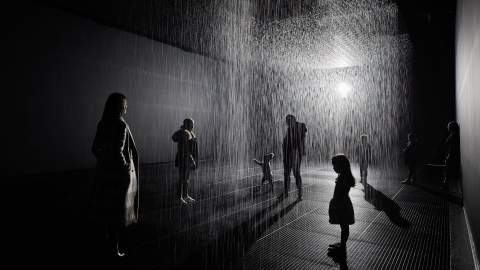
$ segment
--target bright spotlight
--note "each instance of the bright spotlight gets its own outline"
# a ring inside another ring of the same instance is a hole
[[[351,90],[351,85],[345,82],[342,82],[337,85],[337,90],[341,98],[346,98],[350,92]]]

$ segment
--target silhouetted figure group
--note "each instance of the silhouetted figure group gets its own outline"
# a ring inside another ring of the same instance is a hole
[[[428,165],[444,169],[442,173],[443,174],[440,186],[442,190],[447,190],[450,183],[457,182],[460,175],[460,146],[459,127],[458,123],[452,121],[447,124],[447,130],[448,134],[446,139],[443,144],[443,153],[442,157],[443,161],[441,164],[426,164]],[[406,147],[403,150],[405,164],[408,169],[408,177],[401,182],[404,184],[413,184],[417,180],[416,169],[418,158],[418,152],[417,139],[413,133],[409,133]]]
[[[108,97],[101,120],[98,125],[92,148],[93,153],[97,159],[95,179],[95,205],[97,217],[105,229],[105,235],[108,240],[112,252],[122,257],[125,253],[124,241],[126,228],[138,221],[139,207],[139,159],[133,136],[128,125],[123,118],[127,111],[127,99],[123,94],[113,93]],[[346,257],[346,244],[349,237],[349,226],[355,223],[353,206],[349,196],[349,191],[355,184],[355,179],[352,174],[349,159],[343,153],[332,157],[333,170],[339,175],[336,179],[333,197],[330,201],[328,211],[330,224],[339,224],[341,231],[341,242],[329,245],[328,255],[343,262]],[[178,187],[178,198],[181,203],[187,205],[196,201],[189,194],[191,171],[198,169],[198,147],[197,138],[193,131],[194,127],[193,119],[188,118],[183,121],[183,125],[172,135],[172,139],[177,145],[177,152],[175,158],[175,165],[178,169],[179,174]],[[290,175],[293,171],[298,192],[297,202],[302,200],[303,196],[302,181],[300,169],[305,150],[306,125],[297,121],[294,115],[288,114],[286,118],[287,129],[282,144],[284,175],[284,187],[283,198],[289,197]],[[443,185],[452,179],[458,176],[460,164],[459,147],[459,125],[452,121],[448,126],[449,135],[446,141],[445,175]],[[372,154],[367,135],[362,134],[360,144],[355,148],[360,167],[361,182],[367,187],[368,168]],[[407,144],[403,151],[406,164],[409,170],[408,178],[403,183],[407,184],[414,183],[416,179],[416,173],[415,166],[417,158],[417,151],[416,140],[414,134],[409,134]],[[263,176],[262,185],[266,182],[273,188],[273,176],[270,163],[274,157],[274,153],[264,154],[262,162],[254,159],[255,163],[262,167]]]

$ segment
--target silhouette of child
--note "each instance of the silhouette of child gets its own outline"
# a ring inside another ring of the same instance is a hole
[[[413,184],[416,179],[416,170],[415,166],[416,162],[417,150],[416,141],[415,137],[413,133],[409,133],[408,136],[408,140],[407,145],[403,150],[404,154],[405,162],[409,170],[409,172],[408,177],[401,183],[408,184]]]
[[[263,162],[258,161],[257,159],[253,159],[254,162],[262,167],[263,176],[262,179],[262,186],[264,182],[267,181],[269,182],[272,189],[273,191],[273,175],[272,175],[270,162],[274,157],[274,153],[268,153],[270,154],[265,154],[263,157]]]
[[[332,163],[334,171],[338,174],[334,191],[333,197],[330,201],[329,206],[329,222],[332,224],[339,224],[341,229],[341,241],[342,242],[330,245],[329,254],[334,254],[342,257],[346,256],[346,245],[349,235],[349,225],[354,224],[354,212],[352,203],[348,194],[350,190],[355,184],[355,180],[351,172],[350,163],[347,157],[342,154],[332,157]]]

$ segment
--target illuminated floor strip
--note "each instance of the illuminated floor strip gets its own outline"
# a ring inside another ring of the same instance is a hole
[[[467,212],[466,211],[465,207],[463,208],[464,212],[464,215],[467,228],[468,235],[472,253],[472,255],[474,262],[475,270],[480,270],[479,261],[477,255],[475,243],[473,239],[473,235],[472,234],[470,225]]]

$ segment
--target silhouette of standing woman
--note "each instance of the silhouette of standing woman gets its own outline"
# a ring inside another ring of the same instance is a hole
[[[334,171],[338,174],[334,191],[333,197],[330,202],[329,209],[329,222],[332,224],[339,224],[341,229],[341,241],[342,242],[330,245],[330,249],[329,253],[335,253],[343,257],[346,256],[346,245],[349,235],[349,225],[354,224],[354,212],[352,203],[348,194],[351,187],[355,186],[355,180],[351,172],[350,163],[347,157],[342,154],[332,157],[332,163]]]
[[[106,228],[107,237],[110,241],[113,251],[120,257],[125,255],[124,236],[126,227],[137,222],[138,212],[138,181],[139,177],[138,172],[138,167],[139,161],[136,147],[130,130],[128,125],[123,118],[127,110],[127,99],[123,94],[117,93],[112,93],[108,98],[106,103],[101,121],[98,123],[96,135],[92,147],[92,151],[97,159],[96,174],[96,184],[97,188],[96,197],[98,214],[103,224]]]

